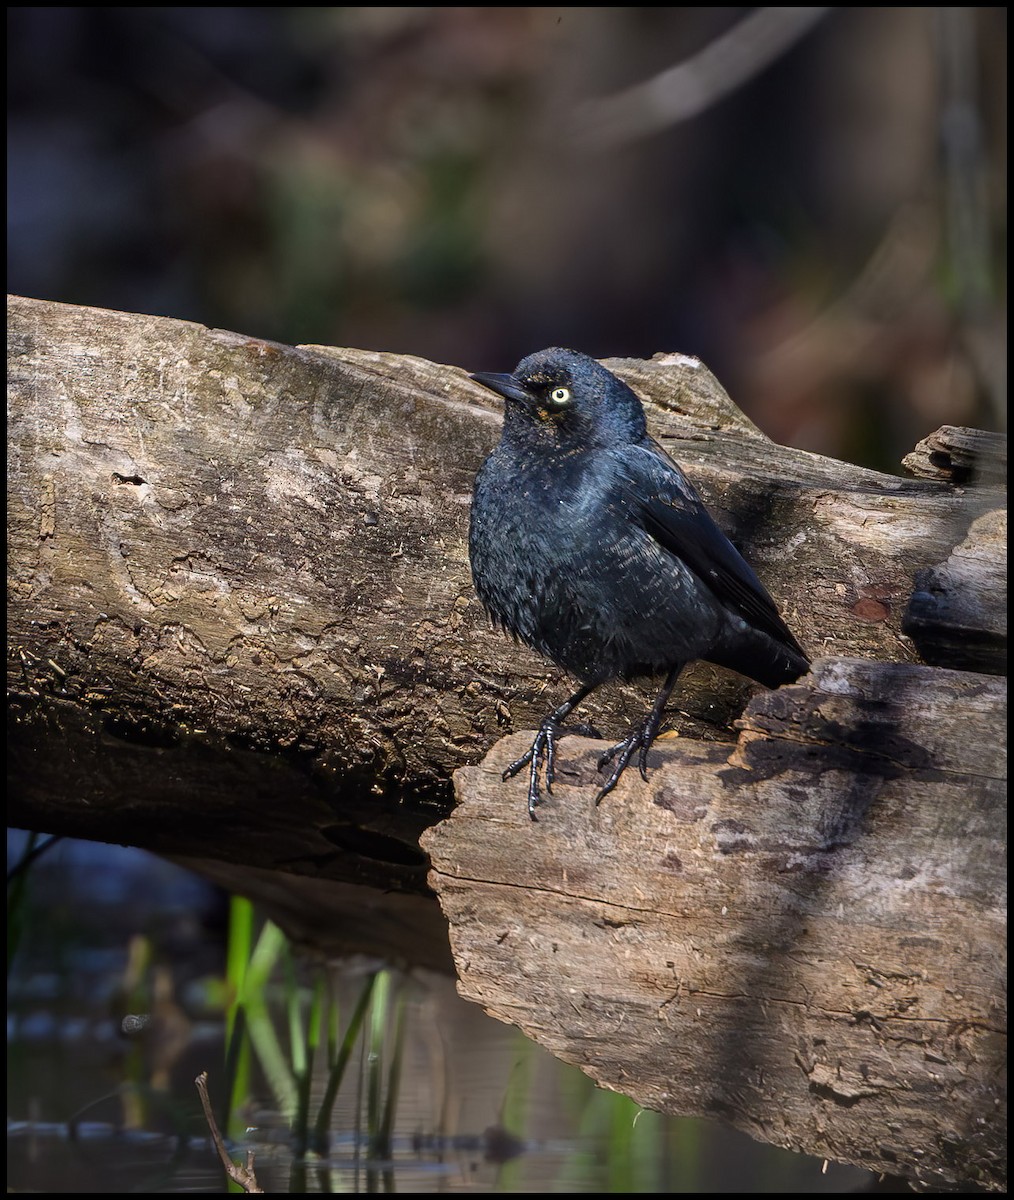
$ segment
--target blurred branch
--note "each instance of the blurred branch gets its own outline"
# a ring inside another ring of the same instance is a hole
[[[649,80],[609,97],[587,102],[578,113],[577,141],[587,149],[602,150],[625,145],[700,114],[767,67],[829,12],[829,7],[766,8],[760,8],[689,60],[667,70]]]
[[[795,326],[788,335],[772,340],[758,356],[757,370],[775,379],[789,378],[799,380],[803,374],[819,381],[823,374],[833,375],[872,355],[879,340],[896,328],[904,328],[904,316],[914,309],[938,258],[941,236],[938,211],[928,202],[912,200],[897,207],[880,239],[851,282],[805,324]]]
[[[996,297],[1001,287],[994,267],[1003,257],[993,253],[987,159],[980,101],[981,81],[979,77],[980,48],[977,42],[976,11],[950,6],[931,10],[941,79],[940,139],[946,200],[947,276],[952,292],[951,300],[960,317],[963,340],[986,388],[999,428],[1006,425],[1007,370],[1006,339],[995,323]]]
[[[977,72],[978,54],[973,13],[958,7],[942,7],[936,11],[935,31],[941,72],[943,99],[940,115],[940,134],[947,195],[949,266],[959,306],[974,317],[989,308],[992,285],[988,205],[985,177],[982,125],[977,98],[978,83]]]

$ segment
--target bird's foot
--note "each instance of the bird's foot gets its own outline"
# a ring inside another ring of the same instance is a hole
[[[650,718],[632,732],[627,738],[613,746],[600,756],[598,766],[600,772],[616,758],[616,762],[606,782],[597,794],[595,804],[599,804],[606,795],[613,790],[634,755],[638,753],[638,766],[642,778],[647,782],[647,755],[657,733],[657,726]]]
[[[533,821],[538,820],[535,810],[541,799],[539,774],[544,765],[545,787],[547,792],[552,795],[552,785],[555,779],[555,762],[556,746],[558,738],[573,733],[600,739],[601,735],[593,726],[582,724],[563,730],[554,713],[543,722],[529,750],[504,770],[502,776],[504,781],[515,777],[527,766],[529,770],[528,805],[529,815]]]
[[[547,792],[552,793],[552,783],[555,777],[555,757],[556,743],[561,733],[559,724],[552,716],[543,722],[529,750],[504,770],[502,776],[504,781],[515,777],[527,766],[529,767],[528,810],[530,818],[534,821],[538,820],[535,809],[541,800],[539,781],[539,773],[545,763],[545,783]]]
[[[635,753],[638,753],[638,766],[642,778],[647,782],[647,756],[660,728],[665,708],[680,672],[680,667],[676,666],[670,670],[650,712],[642,724],[636,727],[626,739],[613,746],[601,756],[598,764],[600,771],[615,759],[616,763],[608,779],[597,795],[595,803],[599,804],[606,795],[613,790]]]

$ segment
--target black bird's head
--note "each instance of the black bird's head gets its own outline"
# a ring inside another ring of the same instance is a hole
[[[519,363],[512,374],[478,373],[471,377],[505,398],[504,437],[528,439],[534,429],[563,449],[636,443],[646,436],[646,422],[640,400],[627,385],[592,358],[567,349],[551,348],[530,355]]]

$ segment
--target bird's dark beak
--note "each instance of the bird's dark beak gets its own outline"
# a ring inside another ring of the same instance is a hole
[[[530,407],[534,398],[530,392],[511,374],[502,374],[481,372],[471,375],[471,378],[508,400],[512,400]]]

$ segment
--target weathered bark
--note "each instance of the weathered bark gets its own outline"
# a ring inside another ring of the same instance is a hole
[[[912,475],[923,478],[943,480],[962,486],[1006,486],[1007,458],[1006,435],[954,426],[944,426],[921,441],[909,455],[905,456],[903,464]]]
[[[902,626],[928,664],[1007,673],[1007,511],[993,508],[974,521],[967,534],[942,564],[915,572],[914,588]]]
[[[405,792],[444,799],[451,770],[476,759],[505,728],[531,726],[541,715],[559,672],[489,627],[471,591],[466,556],[467,511],[475,468],[498,434],[489,395],[456,368],[363,351],[284,347],[176,321],[14,299],[9,302],[8,637],[10,687],[34,712],[43,700],[58,742],[79,723],[160,751],[150,785],[171,788],[164,759],[185,775],[190,746],[218,738],[253,752],[285,753],[292,768],[358,822],[386,787],[401,814]],[[913,661],[916,647],[901,631],[915,573],[944,563],[982,512],[1005,511],[1004,495],[890,477],[774,445],[749,423],[699,361],[673,355],[611,364],[644,395],[653,431],[686,467],[737,541],[744,546],[809,651]],[[679,696],[685,729],[719,737],[749,692],[732,674],[689,671]],[[592,719],[610,728],[623,721],[637,693],[616,688],[588,702]],[[1003,598],[986,593],[985,625],[1005,619]],[[130,779],[134,812],[143,794]]]
[[[997,1186],[993,1068],[999,1025],[986,999],[998,953],[996,877],[984,848],[997,794],[991,753],[1004,737],[996,678],[907,666],[918,659],[993,675],[1006,671],[1006,504],[992,440],[945,429],[924,456],[940,479],[906,481],[774,445],[749,423],[698,360],[672,355],[609,364],[643,395],[652,431],[683,465],[758,569],[806,649],[827,659],[815,677],[754,701],[737,745],[731,727],[752,688],[736,676],[698,665],[681,682],[674,721],[683,735],[645,789],[633,772],[599,810],[588,809],[590,786],[568,796],[565,773],[540,825],[529,823],[517,783],[495,783],[520,736],[459,777],[460,812],[429,837],[466,989],[615,1086],[674,1110],[723,1113],[771,1140],[866,1164]],[[9,303],[8,636],[10,823],[194,857],[238,887],[243,877],[311,925],[328,887],[428,895],[419,833],[449,810],[451,772],[480,758],[503,732],[531,727],[566,690],[554,668],[490,628],[471,592],[465,548],[473,472],[497,436],[498,413],[462,370],[392,355],[272,344],[175,321],[15,299]],[[362,930],[384,950],[440,958],[431,912],[397,945],[403,908],[364,915]],[[640,687],[608,687],[589,698],[585,719],[619,733],[645,702]],[[931,744],[925,696],[965,706],[964,756],[952,759],[953,732]],[[590,784],[595,759],[564,742],[563,758]],[[276,870],[305,878],[279,895]],[[674,1075],[700,1080],[695,1096]]]
[[[501,771],[527,747],[523,735],[501,741],[480,765],[457,772],[458,808],[422,839],[435,867],[430,877],[448,917],[461,992],[608,1086],[655,1110],[722,1117],[765,1141],[931,1184],[1005,1187],[1005,936],[1006,681],[972,673],[837,659],[820,661],[800,683],[756,696],[748,707],[735,745],[680,738],[657,742],[647,785],[633,771],[595,808],[597,744],[574,738],[561,743],[556,782],[535,826],[526,815],[524,779],[503,785]]]

